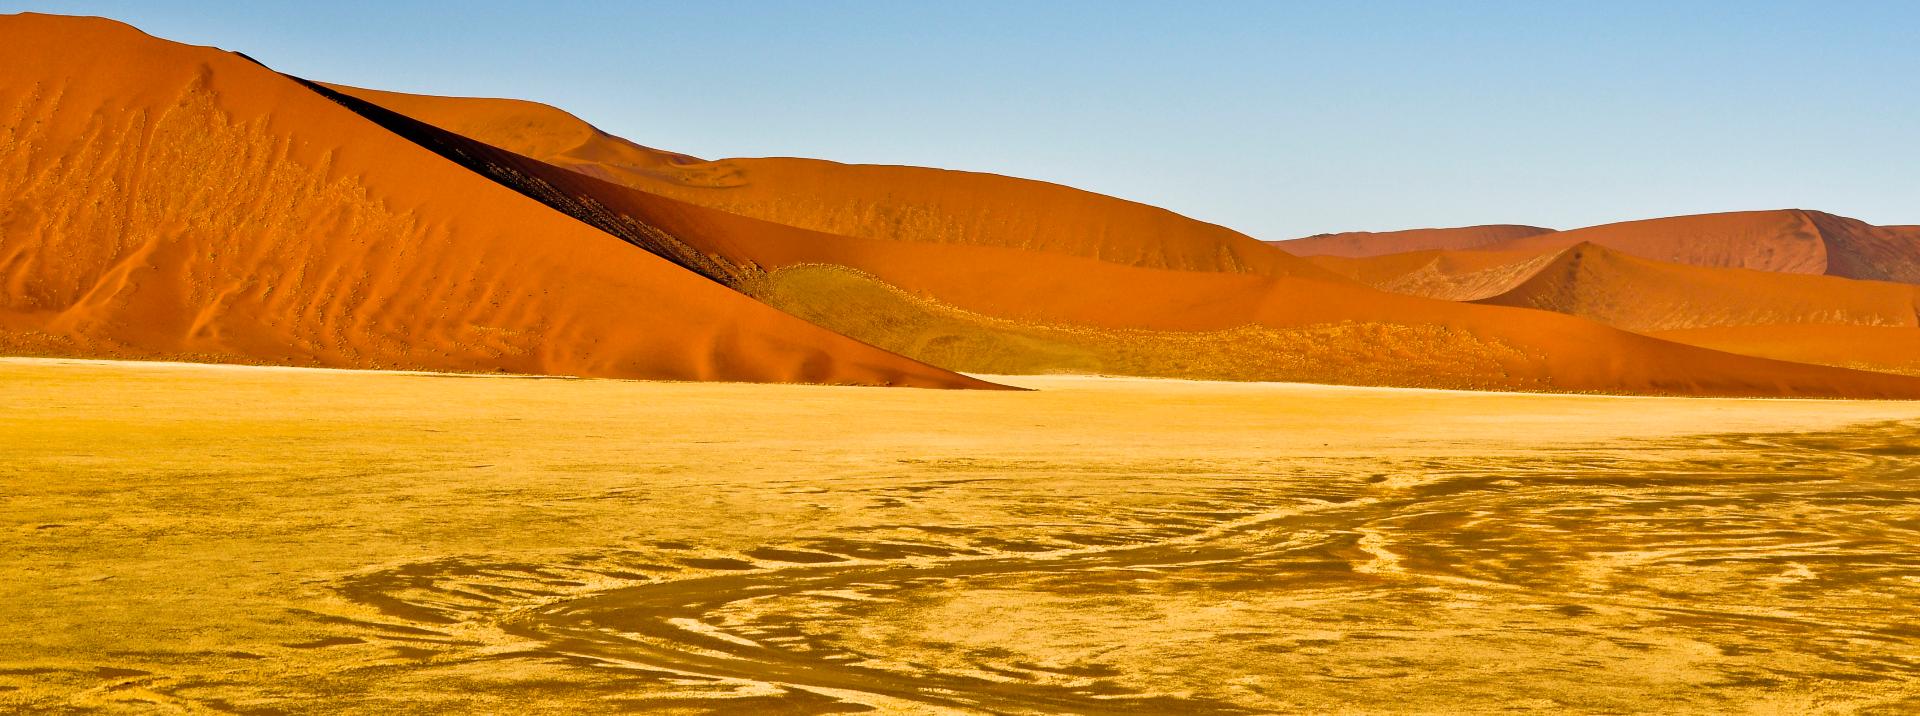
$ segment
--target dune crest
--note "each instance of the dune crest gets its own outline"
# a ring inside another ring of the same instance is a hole
[[[1450,228],[1430,228],[1380,232],[1346,232],[1322,234],[1296,239],[1267,242],[1297,256],[1308,257],[1325,256],[1360,258],[1417,251],[1473,249],[1516,239],[1551,233],[1555,230],[1532,226],[1501,224]]]
[[[571,114],[547,106],[513,100],[412,95],[329,84],[333,88],[453,132],[551,164],[647,192],[730,213],[809,230],[852,237],[924,243],[985,245],[1085,257],[1126,265],[1183,270],[1318,275],[1320,270],[1297,258],[1237,232],[1154,207],[1045,182],[980,173],[904,166],[854,165],[814,159],[762,158],[707,161],[653,149],[600,132]],[[556,150],[576,136],[585,138],[579,146]]]

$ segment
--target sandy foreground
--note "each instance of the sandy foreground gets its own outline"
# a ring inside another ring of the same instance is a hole
[[[1069,377],[992,377],[1039,390],[1025,393],[555,379],[0,359],[0,710],[395,712],[880,712],[1125,713],[1596,711],[1726,712],[1915,711],[1920,700],[1920,403],[1587,397]]]

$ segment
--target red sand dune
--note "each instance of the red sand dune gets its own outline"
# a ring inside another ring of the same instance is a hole
[[[1163,270],[1116,265],[1091,259],[976,245],[932,245],[837,236],[727,214],[658,197],[640,199],[649,221],[683,237],[718,236],[726,239],[704,247],[765,270],[818,263],[849,267],[912,294],[991,317],[1031,323],[1093,328],[1199,332],[1224,331],[1249,325],[1285,329],[1341,323],[1431,329],[1471,338],[1475,344],[1513,349],[1497,357],[1458,354],[1449,375],[1421,384],[1438,386],[1622,392],[1757,395],[1810,395],[1833,389],[1891,396],[1916,389],[1909,380],[1886,381],[1871,375],[1828,373],[1790,364],[1764,362],[1652,340],[1585,321],[1542,311],[1508,310],[1398,296],[1340,281],[1308,276],[1271,276]],[[1312,379],[1324,382],[1350,382],[1351,364],[1330,366]],[[1409,341],[1407,351],[1428,347]]]
[[[1550,233],[1555,230],[1523,225],[1485,225],[1469,227],[1416,229],[1382,232],[1347,232],[1316,235],[1297,239],[1267,242],[1294,255],[1305,257],[1326,256],[1358,258],[1427,250],[1457,250],[1478,248],[1506,241]]]
[[[711,380],[795,381],[960,387],[986,384],[876,349],[783,314],[438,157],[289,79],[232,53],[157,40],[113,21],[27,14],[0,18],[0,194],[7,198],[0,225],[0,349],[12,353]]]
[[[1404,294],[1556,311],[1671,340],[1743,354],[1873,370],[1911,372],[1912,355],[1885,343],[1911,344],[1905,333],[1846,329],[1850,327],[1913,327],[1920,312],[1920,285],[1739,268],[1720,268],[1648,260],[1584,241],[1567,248],[1419,252],[1363,258],[1316,257],[1312,260],[1333,271],[1378,288]],[[1874,227],[1840,219],[1845,230],[1868,239],[1851,244],[1881,251],[1899,251],[1898,241],[1884,241],[1882,232],[1897,233],[1900,227]],[[1828,221],[1827,215],[1808,212],[1813,221]],[[1825,236],[1841,235],[1840,231],[1827,230]]]
[[[549,166],[522,157],[490,160],[512,164],[512,170],[570,197],[566,202],[593,205],[710,259],[716,280],[750,289],[752,282],[787,267],[821,264],[846,267],[915,296],[992,319],[1097,330],[1141,330],[1198,333],[1230,330],[1251,325],[1282,329],[1341,324],[1427,329],[1489,347],[1489,355],[1462,355],[1456,374],[1433,377],[1433,383],[1481,387],[1745,395],[1920,395],[1920,383],[1898,378],[1751,359],[1658,341],[1561,315],[1406,298],[1372,290],[1315,270],[1288,272],[1282,262],[1261,273],[1149,268],[1099,259],[1105,248],[1096,242],[1065,251],[1008,246],[981,241],[917,241],[838,235],[725,212]],[[1342,366],[1329,366],[1314,379],[1343,383]],[[1166,255],[1195,255],[1191,250],[1175,246]],[[1386,355],[1361,357],[1365,362],[1398,360]],[[355,92],[377,100],[390,95]],[[432,101],[415,98],[414,110]]]
[[[526,103],[416,98],[354,90],[383,109],[304,85],[228,54],[156,41],[111,22],[9,18],[0,57],[18,80],[0,100],[17,113],[0,187],[24,198],[3,226],[0,268],[10,290],[0,317],[9,346],[78,354],[716,379],[799,380],[957,386],[982,384],[827,332],[729,290],[777,280],[782,269],[824,264],[905,292],[910,310],[937,304],[970,315],[982,329],[1044,324],[1091,336],[1190,336],[1203,343],[1248,327],[1282,332],[1324,361],[1287,374],[1297,379],[1492,388],[1719,395],[1920,397],[1920,380],[1739,356],[1648,338],[1556,313],[1420,299],[1375,291],[1242,235],[1156,209],[1048,184],[979,174],[782,159],[699,162],[610,138],[562,113]],[[888,316],[833,314],[832,295],[820,295],[824,316],[887,324]],[[62,63],[57,48],[73,44],[106,49]],[[1174,351],[1157,366],[1178,373],[1185,356]],[[482,136],[433,130],[413,118]]]

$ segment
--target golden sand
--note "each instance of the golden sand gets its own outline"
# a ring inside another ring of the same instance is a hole
[[[526,378],[7,359],[0,372],[0,710],[84,708],[365,712],[839,712],[1114,712],[1805,711],[1919,707],[1920,637],[1912,605],[1920,595],[1918,403],[1618,398],[1067,377],[995,378],[1041,390],[1021,393]]]

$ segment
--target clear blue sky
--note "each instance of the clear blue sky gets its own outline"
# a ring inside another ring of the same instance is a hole
[[[1879,223],[1920,223],[1920,2],[1628,2],[1398,3],[854,2],[504,3],[58,1],[23,4],[0,1],[0,8],[114,16],[161,37],[243,51],[279,69],[312,78],[402,91],[534,99],[557,105],[638,143],[709,157],[781,155],[978,170],[1049,180],[1162,206],[1271,240],[1328,231],[1511,222],[1564,227],[1671,214],[1782,207],[1819,208]]]

